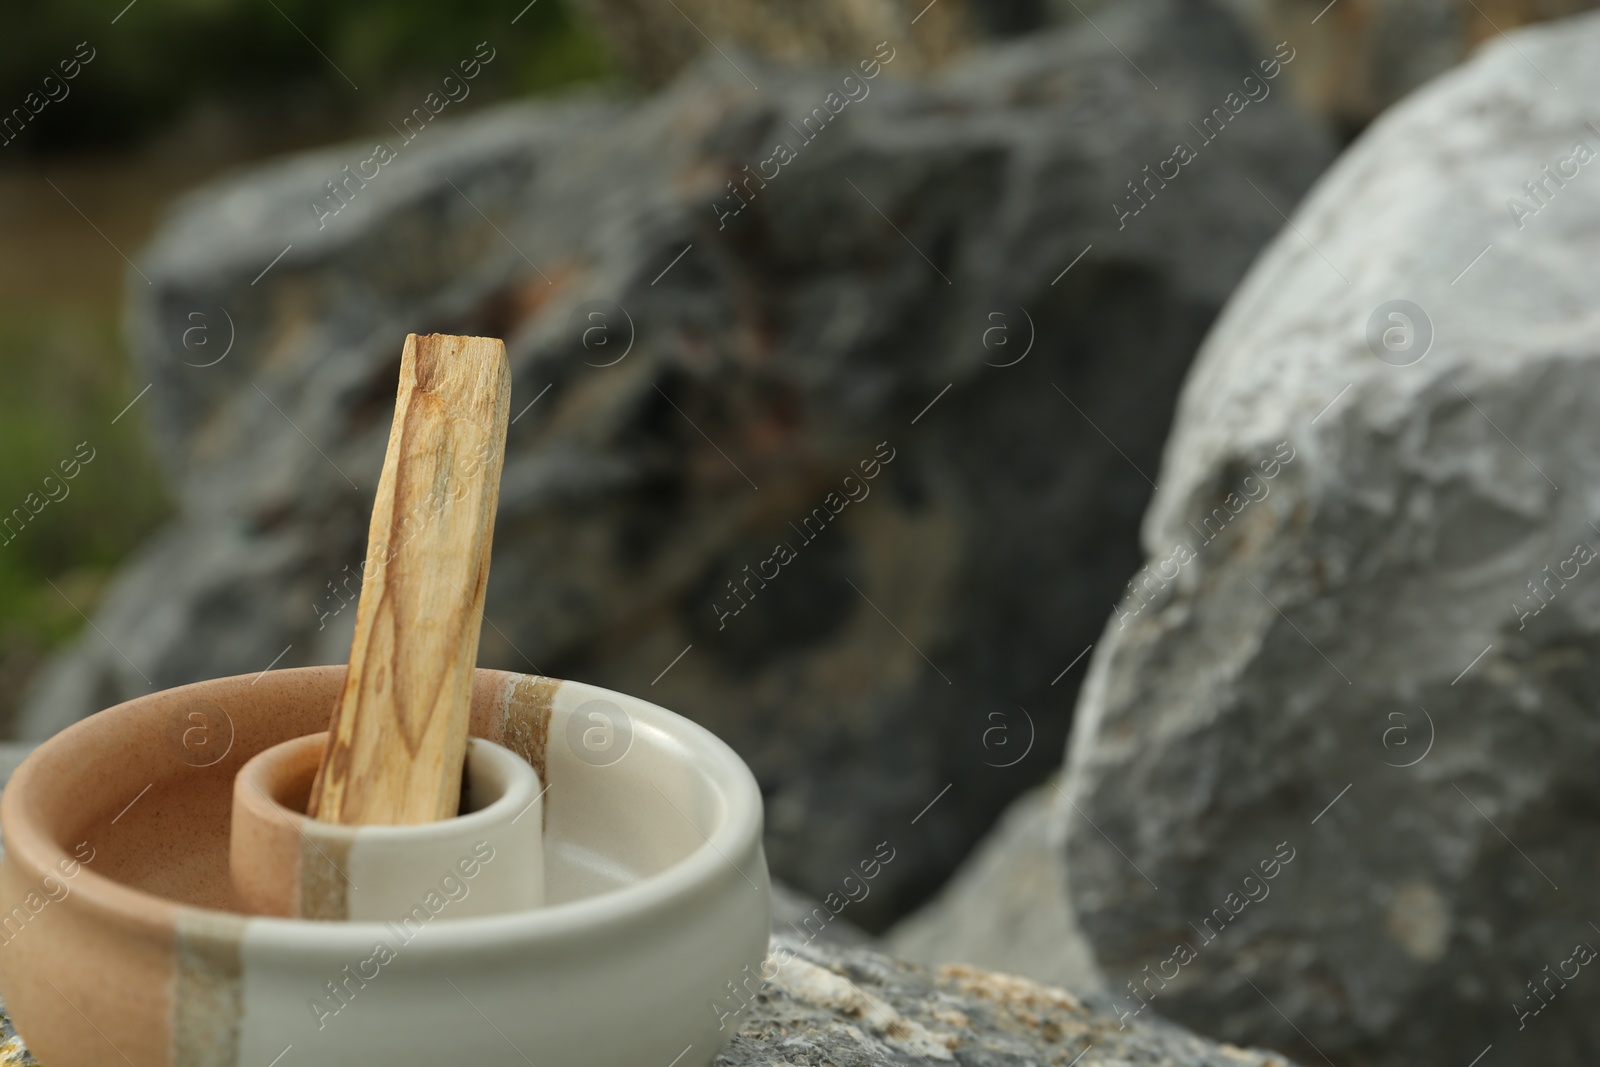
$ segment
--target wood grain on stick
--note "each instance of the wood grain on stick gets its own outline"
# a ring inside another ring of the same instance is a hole
[[[345,824],[416,824],[456,815],[468,734],[470,703],[509,415],[510,373],[502,341],[488,338],[409,335],[404,345],[395,413],[369,528],[368,552],[346,682],[333,711],[328,741],[307,813],[320,820]]]

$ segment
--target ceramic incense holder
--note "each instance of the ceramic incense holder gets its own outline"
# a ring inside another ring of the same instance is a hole
[[[479,670],[472,685],[471,735],[500,748],[473,743],[465,780],[503,791],[463,817],[425,826],[333,828],[347,837],[272,833],[263,819],[280,813],[292,824],[313,735],[323,732],[347,671],[338,665],[198,683],[131,701],[78,723],[42,745],[15,773],[0,805],[5,854],[0,873],[0,994],[31,1051],[48,1067],[250,1067],[365,1064],[534,1063],[539,1067],[707,1065],[729,1036],[712,1005],[765,958],[771,916],[759,790],[747,767],[704,728],[648,702],[578,683]],[[515,834],[483,850],[463,836],[461,856],[426,848],[397,881],[398,898],[363,877],[385,878],[382,862],[363,863],[363,834],[415,833],[488,815],[537,778],[549,791],[511,830],[541,824],[544,906],[500,908],[500,871],[534,868]],[[282,868],[249,905],[236,887],[229,849],[235,824],[279,842]],[[304,891],[309,884],[345,885],[345,912],[392,917],[318,920],[257,913],[338,910]],[[259,755],[249,774],[271,800],[236,824],[235,779]],[[499,760],[503,776],[490,783],[501,749],[524,764],[529,776]]]
[[[399,916],[422,925],[430,918],[411,914],[416,903],[439,891],[441,874],[455,876],[446,889],[452,917],[490,915],[539,907],[544,901],[541,788],[537,770],[516,754],[483,738],[469,739],[459,817],[405,826],[347,826],[310,819],[304,813],[327,737],[326,732],[285,741],[254,756],[240,771],[234,782],[229,868],[237,903],[253,914],[316,919],[386,921]]]

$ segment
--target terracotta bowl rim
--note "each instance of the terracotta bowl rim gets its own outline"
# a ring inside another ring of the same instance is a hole
[[[750,769],[725,742],[697,723],[648,701],[583,682],[549,679],[581,690],[590,698],[609,698],[627,711],[635,726],[635,745],[639,726],[656,729],[692,752],[701,775],[721,801],[721,820],[701,844],[678,862],[633,884],[592,896],[520,912],[452,919],[431,929],[441,931],[408,947],[410,954],[426,957],[463,951],[504,949],[509,943],[557,944],[613,934],[618,925],[650,919],[655,913],[694,903],[701,890],[733,875],[755,884],[768,880],[764,860],[754,881],[731,857],[761,852],[763,807],[760,789]],[[342,681],[345,664],[330,664],[206,680],[137,697],[80,720],[45,741],[18,766],[0,798],[0,826],[7,861],[23,864],[30,881],[52,873],[72,856],[23,816],[32,784],[40,775],[94,773],[71,757],[76,740],[117,716],[139,715],[149,703],[180,693],[207,695],[258,682],[271,688],[295,683],[325,686],[331,695]],[[249,922],[257,950],[317,954],[365,950],[389,930],[380,921],[328,921],[253,915],[185,904],[126,885],[83,864],[74,879],[72,891],[55,906],[83,909],[146,937],[169,938],[182,913]],[[479,667],[476,676],[544,677]],[[625,758],[606,770],[626,765]]]

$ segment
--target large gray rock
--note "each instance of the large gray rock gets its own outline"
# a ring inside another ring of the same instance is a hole
[[[1173,400],[1203,330],[1280,218],[1329,157],[1324,137],[1277,92],[1249,106],[1139,214],[1126,184],[1171,155],[1191,116],[1222,105],[1260,58],[1214,7],[1176,1],[1097,20],[1117,45],[1088,27],[1007,45],[922,87],[710,58],[665,94],[633,107],[586,99],[428,124],[387,163],[363,145],[267,165],[199,192],[176,208],[133,278],[131,338],[151,392],[128,417],[150,417],[168,461],[182,514],[127,566],[86,635],[46,676],[24,714],[32,737],[121,699],[200,678],[345,659],[404,333],[434,330],[506,337],[516,384],[481,659],[640,693],[709,725],[750,761],[766,792],[769,855],[776,873],[824,900],[888,837],[900,853],[851,918],[874,930],[931,892],[1012,798],[1055,768],[1081,666],[1062,671],[1097,635],[1124,576],[1138,564],[1136,529]],[[893,68],[893,45],[863,40],[860,57]],[[773,174],[775,142],[797,153]]]
[[[1599,109],[1600,17],[1587,17],[1515,34],[1382,117],[1323,180],[1245,280],[1205,344],[1186,387],[1143,535],[1148,559],[1107,628],[1081,696],[1065,786],[1073,903],[1112,989],[1134,1006],[1131,979],[1152,1008],[1217,1036],[1273,1044],[1346,1064],[1468,1064],[1493,1045],[1486,1063],[1592,1064],[1600,1054],[1600,1019],[1580,943],[1599,944],[1591,887],[1600,842],[1600,567],[1592,561],[1600,542],[1600,315],[1600,162]]]

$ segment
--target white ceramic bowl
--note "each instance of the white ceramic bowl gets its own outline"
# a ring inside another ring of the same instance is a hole
[[[81,722],[41,746],[13,776],[0,809],[6,845],[0,888],[8,908],[49,878],[67,879],[68,893],[44,905],[0,951],[0,990],[24,1039],[48,1067],[99,1067],[128,1058],[139,1066],[276,1067],[482,1063],[570,1067],[687,1067],[709,1063],[732,1031],[718,1020],[730,984],[760,970],[770,929],[770,889],[762,846],[762,805],[751,772],[724,743],[694,723],[645,701],[582,684],[480,670],[475,686],[473,732],[515,750],[544,774],[546,907],[509,914],[454,918],[446,908],[409,940],[388,923],[247,916],[227,909],[227,802],[234,773],[254,753],[324,727],[344,669],[329,666],[202,683],[135,700]],[[188,724],[204,721],[211,748],[196,756]]]

